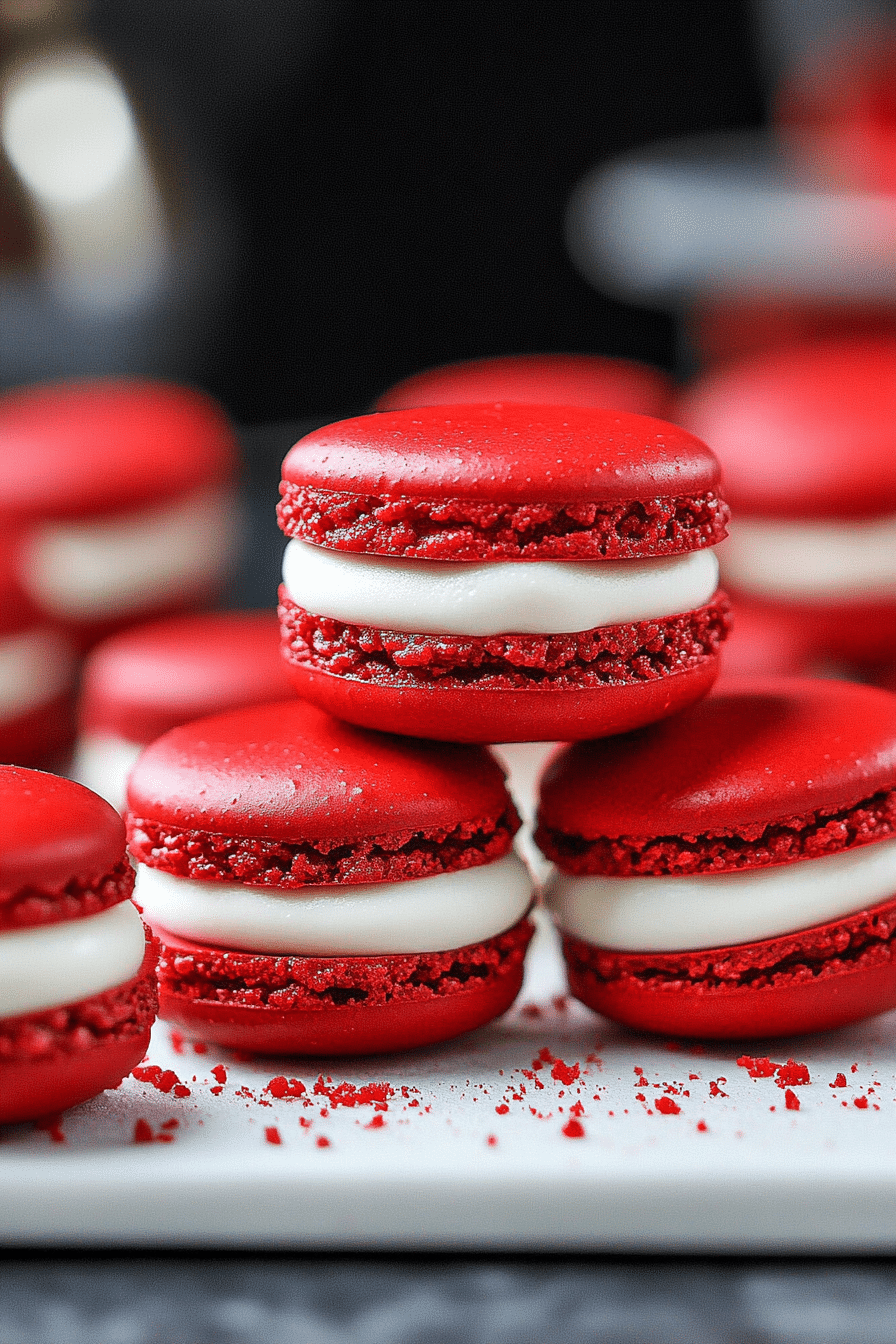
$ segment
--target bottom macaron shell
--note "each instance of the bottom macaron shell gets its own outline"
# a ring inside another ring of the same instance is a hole
[[[147,1051],[157,1003],[155,981],[156,951],[150,942],[138,974],[129,982],[79,1003],[0,1021],[0,1123],[14,1123],[57,1113],[115,1087],[139,1063]]]
[[[543,688],[505,690],[474,687],[386,686],[312,670],[290,663],[286,667],[300,696],[345,721],[377,730],[446,741],[476,743],[556,740],[569,741],[620,734],[671,715],[706,696],[719,674],[719,654],[705,657],[697,666],[657,680],[584,689]]]
[[[835,1028],[896,1008],[896,898],[865,912],[777,939],[691,953],[622,953],[599,948],[566,935],[563,940],[570,989],[576,998],[600,1014],[632,1028],[672,1036],[735,1040],[795,1035]]]
[[[322,958],[234,953],[193,944],[157,929],[162,948],[160,967],[160,1016],[205,1040],[252,1053],[316,1056],[377,1054],[414,1048],[447,1040],[490,1022],[509,1008],[521,989],[525,951],[535,929],[526,917],[513,928],[482,943],[446,953]],[[212,983],[189,982],[192,968],[221,966],[225,958],[238,961],[242,983],[253,989],[216,991],[229,1002],[202,995],[216,992]],[[269,1002],[237,1002],[254,996],[292,1000],[295,1006],[282,1006]]]
[[[73,742],[75,729],[74,704],[72,695],[66,693],[30,709],[25,713],[0,721],[0,763],[45,768],[57,763]]]

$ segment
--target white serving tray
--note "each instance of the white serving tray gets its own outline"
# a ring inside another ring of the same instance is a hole
[[[845,1252],[896,1251],[896,1013],[826,1036],[752,1046],[679,1046],[626,1033],[563,998],[562,973],[553,934],[542,924],[532,949],[525,988],[516,1008],[498,1022],[454,1043],[414,1054],[346,1061],[270,1060],[243,1062],[212,1046],[202,1055],[158,1024],[148,1060],[174,1071],[190,1092],[180,1098],[130,1077],[120,1088],[65,1114],[57,1134],[25,1125],[0,1130],[0,1240],[4,1245],[211,1246],[294,1248]],[[812,1083],[790,1088],[800,1110],[788,1109],[775,1077],[752,1078],[735,1060],[743,1053],[807,1063]],[[387,1110],[333,1103],[327,1094],[343,1082],[355,1085],[388,1083]],[[280,1073],[305,1082],[304,1097],[276,1100],[263,1090]],[[571,1105],[581,1106],[583,1138],[566,1137]],[[154,1135],[172,1134],[172,1141],[133,1142],[138,1121]],[[681,1110],[664,1115],[655,1108],[662,1095]],[[223,1087],[210,1071],[220,1063],[227,1069]],[[313,1092],[322,1072],[325,1092]]]

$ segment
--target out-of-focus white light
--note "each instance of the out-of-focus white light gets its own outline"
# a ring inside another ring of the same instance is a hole
[[[98,61],[79,55],[35,62],[19,68],[12,77],[3,100],[0,135],[8,157],[28,188],[39,198],[58,207],[83,204],[102,194],[124,173],[137,147],[137,133],[125,93],[112,72]]]

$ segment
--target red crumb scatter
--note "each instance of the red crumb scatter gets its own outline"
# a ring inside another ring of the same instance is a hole
[[[777,1065],[777,1083],[778,1087],[809,1085],[811,1081],[807,1064],[797,1062],[789,1058],[786,1065]]]
[[[184,1098],[191,1095],[190,1089],[183,1084],[176,1084],[173,1089],[173,1095],[178,1098]]]
[[[558,1058],[554,1061],[551,1071],[551,1077],[567,1086],[575,1082],[580,1076],[580,1066],[577,1062],[568,1066],[563,1060]]]
[[[744,1054],[736,1060],[738,1066],[747,1070],[751,1078],[773,1077],[777,1067],[769,1058],[765,1057],[754,1058]]]
[[[538,1059],[542,1061],[542,1063],[548,1063],[552,1062],[554,1058],[549,1048],[545,1046],[538,1051]]]
[[[597,1054],[592,1052],[586,1055],[586,1062],[594,1064],[599,1069],[601,1069],[603,1065],[603,1059]]]
[[[182,1033],[173,1029],[170,1032],[170,1040],[172,1048],[175,1054],[179,1055],[183,1055],[184,1051],[184,1038]]]
[[[386,1122],[381,1113],[376,1113],[364,1127],[365,1129],[374,1130],[385,1128]]]
[[[320,1114],[321,1118],[327,1118],[329,1115],[329,1109],[325,1107],[320,1109]]]
[[[646,1097],[644,1093],[636,1093],[635,1099],[640,1102],[646,1103]]]
[[[853,1099],[853,1104],[856,1108],[863,1109],[868,1109],[868,1098],[864,1096],[858,1096]]]
[[[53,1114],[39,1118],[35,1122],[36,1129],[47,1134],[53,1143],[57,1144],[67,1142],[62,1127],[62,1114]]]
[[[769,1111],[773,1113],[777,1110],[775,1106],[769,1106]]]
[[[171,1130],[178,1128],[180,1123],[178,1119],[172,1117],[162,1123],[162,1129]]]
[[[585,1138],[585,1130],[578,1119],[570,1118],[560,1132],[566,1137],[572,1139]]]
[[[671,1083],[664,1083],[662,1085],[667,1095],[679,1095],[679,1089]],[[662,1086],[659,1084],[654,1084],[654,1087]]]
[[[656,1099],[654,1104],[657,1111],[665,1115],[678,1114],[681,1112],[681,1107],[668,1096],[664,1095]]]
[[[383,1111],[388,1110],[388,1100],[394,1096],[394,1089],[386,1082],[373,1082],[357,1087],[345,1081],[334,1086],[330,1077],[326,1079],[321,1074],[313,1088],[313,1094],[326,1097],[332,1107],[352,1107],[364,1105],[373,1105],[375,1109]]]
[[[280,1099],[303,1096],[307,1091],[305,1084],[301,1080],[294,1078],[287,1079],[283,1074],[269,1080],[267,1084],[263,1090],[275,1098]]]
[[[689,1073],[688,1077],[690,1081],[700,1080],[700,1075],[693,1073]]]
[[[584,1108],[581,1102],[577,1100],[570,1108],[570,1115],[580,1117],[585,1116]]]
[[[212,1068],[211,1073],[218,1083],[222,1085],[226,1084],[227,1080],[227,1070],[223,1064],[218,1064]]]
[[[267,1143],[276,1146],[281,1145],[282,1142],[278,1127],[273,1126],[269,1126],[265,1128],[265,1139]]]
[[[790,1111],[798,1111],[800,1108],[800,1101],[794,1092],[790,1089],[786,1089],[784,1095],[786,1109]]]
[[[219,1085],[211,1087],[210,1091],[212,1095],[220,1095],[224,1089],[222,1085]]]
[[[313,1120],[304,1116],[299,1118],[299,1124],[301,1128],[306,1129],[310,1129],[313,1124]]]
[[[837,1074],[834,1081],[828,1085],[833,1088],[841,1088],[847,1086],[847,1081],[844,1074],[842,1072]]]
[[[139,1066],[132,1071],[133,1076],[139,1081],[148,1083],[161,1092],[167,1094],[173,1091],[175,1095],[181,1098],[191,1095],[190,1091],[172,1070],[163,1070],[157,1065],[152,1065],[145,1067]]]
[[[497,1146],[498,1142],[497,1136],[493,1134],[489,1134],[486,1139],[486,1145],[492,1147]]]
[[[503,1103],[496,1106],[495,1109],[496,1113],[500,1115],[505,1115],[509,1113],[509,1105]]]
[[[144,1119],[139,1119],[135,1122],[133,1140],[134,1144],[147,1144],[153,1142],[153,1132],[148,1122]]]
[[[726,1097],[729,1095],[721,1089],[716,1080],[710,1080],[709,1085],[709,1092],[712,1097]],[[727,1081],[721,1079],[718,1081]]]
[[[708,1126],[704,1120],[699,1120],[696,1126],[697,1132],[704,1133],[708,1132]]]
[[[208,1046],[203,1042],[194,1042],[192,1047],[195,1054],[200,1055],[205,1055],[208,1051]]]
[[[520,1010],[521,1016],[532,1019],[540,1018],[542,1014],[541,1008],[536,1003],[527,1003],[522,1006]]]
[[[168,1143],[173,1142],[174,1138],[173,1134],[169,1132],[161,1132],[155,1136],[155,1142]]]
[[[858,1064],[854,1062],[851,1066],[851,1073],[855,1074],[858,1070]]]
[[[247,1099],[252,1101],[256,1100],[255,1095],[247,1086],[243,1086],[236,1090],[235,1096],[241,1098]]]
[[[319,1148],[328,1148],[331,1146],[330,1141],[326,1136],[320,1135],[316,1141],[316,1146]]]

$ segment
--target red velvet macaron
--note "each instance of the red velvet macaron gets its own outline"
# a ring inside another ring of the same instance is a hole
[[[638,362],[607,356],[553,353],[540,355],[517,355],[466,360],[429,369],[398,382],[377,399],[374,410],[385,411],[431,405],[508,402],[606,408],[660,417],[668,413],[672,391],[671,379],[657,369]]]
[[[532,931],[527,915],[532,883],[511,847],[518,820],[495,758],[479,747],[404,740],[351,727],[298,700],[291,700],[208,718],[170,731],[145,751],[130,777],[128,831],[131,852],[140,864],[136,898],[160,942],[160,1014],[202,1038],[260,1053],[359,1054],[405,1049],[455,1036],[492,1019],[509,1007],[520,988],[525,950]]]
[[[670,720],[612,740],[574,745],[552,761],[543,780],[537,842],[560,869],[547,897],[562,928],[571,989],[586,1005],[629,1026],[673,1035],[726,1038],[776,1036],[830,1028],[896,1007],[896,696],[866,686],[808,679],[730,680],[702,702]]]
[[[156,1007],[155,954],[129,896],[134,886],[133,871],[126,858],[123,820],[107,803],[75,782],[15,766],[0,766],[0,1122],[19,1121],[57,1112],[115,1086],[144,1056]]]
[[[23,532],[18,562],[19,581],[38,609],[87,644],[122,624],[202,605],[218,592],[230,564],[235,534],[233,485],[237,456],[235,437],[221,409],[209,398],[191,389],[149,381],[105,379],[43,385],[10,391],[0,397],[0,522]]]
[[[728,617],[711,548],[724,536],[728,512],[718,493],[718,464],[706,445],[665,420],[588,408],[508,404],[425,407],[359,417],[319,429],[298,442],[284,461],[279,519],[288,537],[280,610],[284,654],[299,693],[345,720],[389,731],[457,741],[567,740],[619,732],[673,713],[706,693],[715,677]]]
[[[272,611],[231,611],[187,615],[133,627],[101,642],[92,650],[85,663],[79,709],[79,731],[74,770],[75,777],[121,809],[124,805],[127,774],[142,749],[170,728],[227,709],[280,699],[290,693],[291,685],[280,653],[278,620]]]
[[[809,344],[745,359],[697,379],[678,406],[680,421],[711,442],[722,463],[725,491],[734,514],[730,538],[720,555],[726,586],[758,608],[776,609],[805,632],[815,656],[868,664],[896,658],[896,337]]]

